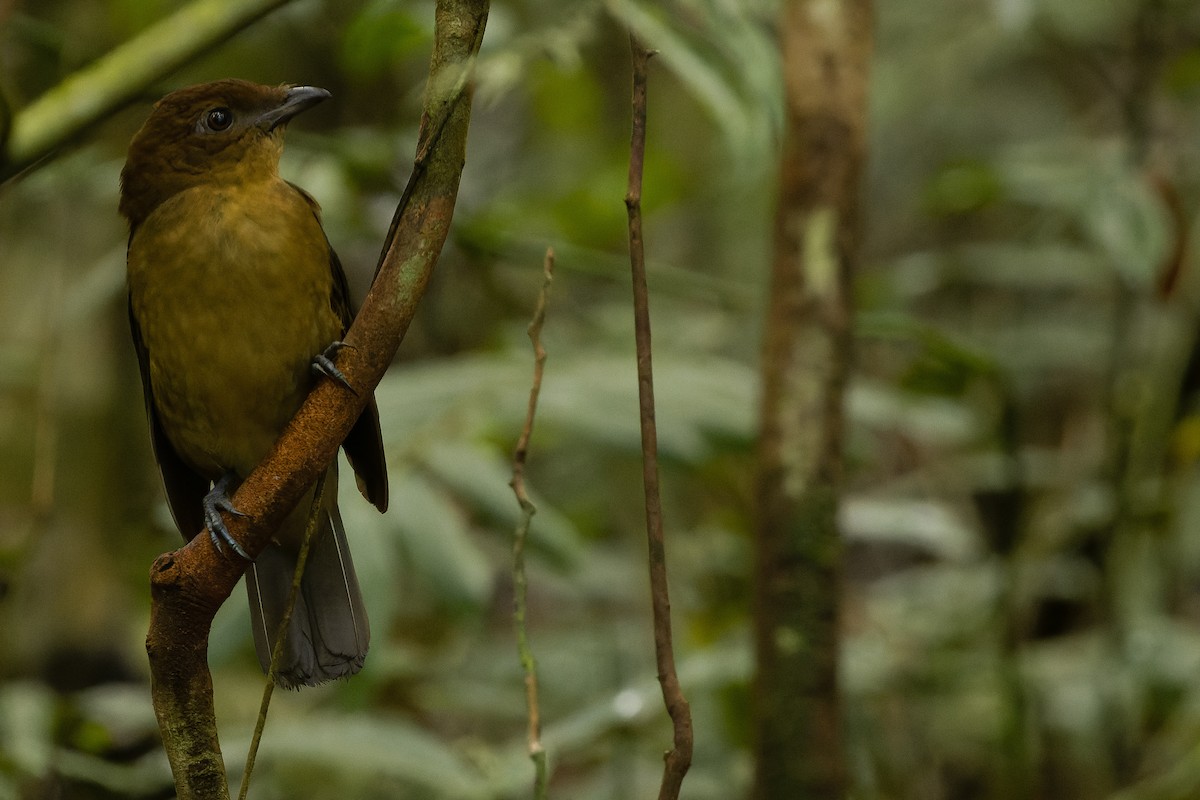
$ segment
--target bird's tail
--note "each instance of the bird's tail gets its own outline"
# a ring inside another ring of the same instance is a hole
[[[279,685],[290,688],[317,684],[356,673],[363,665],[368,649],[370,636],[367,616],[336,500],[325,503],[320,529],[314,534],[301,584],[288,626],[286,639],[277,666],[276,678]],[[274,640],[278,634],[292,583],[299,552],[273,542],[247,570],[246,577],[255,647],[264,672],[268,672]]]

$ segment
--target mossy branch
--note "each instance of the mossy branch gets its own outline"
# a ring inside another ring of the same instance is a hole
[[[29,105],[14,114],[0,153],[0,181],[6,180],[40,161],[74,140],[112,112],[123,107],[154,83],[291,0],[196,0],[153,25],[88,66],[69,76]]]
[[[487,0],[438,0],[433,55],[413,173],[388,236],[375,281],[344,341],[351,346],[340,352],[337,364],[357,392],[350,392],[328,380],[317,385],[268,456],[239,487],[232,501],[247,516],[227,518],[229,532],[252,557],[261,552],[278,524],[326,469],[389,365],[413,317],[449,231],[463,165],[470,114],[470,88],[466,77],[481,42],[488,9]],[[221,556],[203,531],[180,550],[158,557],[151,571],[152,609],[147,645],[151,668],[153,702],[180,799],[229,797],[216,729],[211,678],[207,664],[207,643],[213,616],[237,583],[246,562]]]

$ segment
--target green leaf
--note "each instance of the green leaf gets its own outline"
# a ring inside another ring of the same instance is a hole
[[[399,781],[417,790],[412,796],[434,799],[473,800],[493,797],[480,775],[458,751],[407,720],[364,716],[312,715],[284,724],[269,726],[258,757],[260,768],[281,773],[280,779],[297,787],[297,777],[304,781],[305,796],[321,796],[322,783],[325,791],[337,791],[337,796],[357,797],[378,795],[380,779]],[[226,751],[232,753],[245,753],[244,742],[234,742]]]
[[[355,16],[346,29],[342,41],[341,61],[347,72],[361,78],[370,77],[386,71],[401,57],[415,52],[427,46],[432,36],[427,21],[431,16],[423,12],[419,17],[411,9],[392,0],[374,0]]]
[[[406,573],[429,590],[432,600],[451,611],[463,611],[480,608],[490,596],[492,581],[492,569],[487,558],[471,538],[461,513],[434,484],[411,470],[392,477],[389,519],[405,558]]]
[[[937,215],[953,215],[976,211],[993,204],[1003,196],[1001,183],[992,166],[981,162],[961,162],[947,165],[937,172],[925,189],[925,204],[930,213]]]
[[[1047,141],[1013,148],[996,166],[1007,195],[1020,202],[1054,211],[1077,223],[1096,252],[1105,258],[1105,265],[1134,285],[1144,286],[1153,282],[1167,252],[1169,235],[1167,215],[1143,172],[1128,164],[1119,151],[1089,142],[1063,139]]]
[[[983,545],[977,530],[953,513],[947,505],[929,500],[900,497],[868,496],[855,496],[845,499],[839,515],[840,523],[847,537],[860,541],[895,542],[913,546],[926,551],[940,560],[953,561],[967,561],[982,555]]]
[[[4,753],[4,760],[12,765],[24,775],[38,777],[48,774],[54,759],[55,696],[48,687],[29,681],[14,681],[0,686],[0,753]]]
[[[612,14],[657,52],[662,62],[708,111],[715,123],[721,127],[734,158],[746,164],[766,155],[779,124],[780,69],[778,51],[766,37],[764,27],[754,24],[744,6],[704,2],[691,19],[701,24],[693,28],[682,24],[679,18],[655,4],[623,0],[608,0],[607,5]],[[720,48],[709,44],[705,38],[724,42]]]
[[[520,510],[509,482],[511,478],[511,464],[494,450],[465,442],[442,442],[434,444],[422,454],[425,466],[438,480],[454,491],[459,498],[471,503],[476,512],[501,529],[501,535],[510,536],[520,518]],[[559,569],[568,570],[577,567],[584,558],[581,536],[573,524],[529,487],[530,498],[538,509],[532,521],[529,536],[529,546],[532,551],[550,559]]]

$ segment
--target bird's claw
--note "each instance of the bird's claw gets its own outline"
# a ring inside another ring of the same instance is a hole
[[[326,376],[348,390],[357,397],[358,393],[350,383],[345,375],[335,364],[333,360],[339,351],[346,348],[354,349],[353,346],[341,341],[334,341],[321,353],[314,357],[311,367],[314,374]]]
[[[220,512],[223,511],[232,515],[243,517],[247,515],[234,506],[228,494],[228,489],[234,478],[233,473],[228,473],[219,480],[205,497],[202,504],[204,517],[211,541],[218,552],[224,554],[223,545],[227,544],[236,554],[248,561],[252,560],[246,551],[228,531]]]

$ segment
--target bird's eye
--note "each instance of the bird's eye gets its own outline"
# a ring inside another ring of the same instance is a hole
[[[223,107],[220,107],[209,110],[206,114],[204,120],[205,127],[209,130],[215,132],[226,130],[232,123],[233,119],[233,115],[230,109]]]

